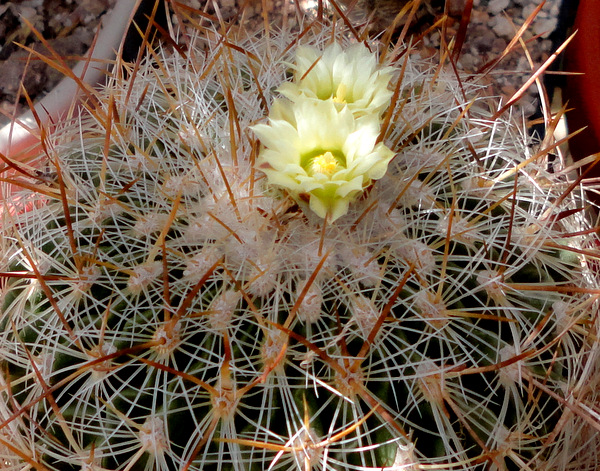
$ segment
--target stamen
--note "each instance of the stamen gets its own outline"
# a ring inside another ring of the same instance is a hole
[[[333,101],[337,103],[346,103],[347,87],[344,83],[340,83],[333,97]]]
[[[312,173],[320,173],[325,175],[330,176],[338,169],[339,165],[339,161],[335,158],[331,152],[326,152],[323,154],[319,155],[314,158],[310,166]]]

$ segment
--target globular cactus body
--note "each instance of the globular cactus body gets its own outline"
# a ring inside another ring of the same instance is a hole
[[[137,72],[110,81],[96,108],[48,138],[48,178],[20,179],[23,190],[3,220],[4,281],[0,354],[4,363],[0,447],[7,469],[164,470],[240,470],[595,469],[598,424],[592,413],[598,357],[597,322],[598,275],[590,266],[598,237],[584,218],[567,172],[546,158],[552,147],[533,152],[519,128],[508,120],[491,118],[488,102],[464,97],[473,91],[449,69],[431,67],[414,60],[408,52],[396,58],[389,52],[366,78],[378,86],[368,106],[350,112],[348,76],[333,74],[331,96],[304,96],[301,83],[308,70],[290,77],[312,53],[318,66],[323,51],[351,64],[357,41],[341,27],[314,23],[301,38],[288,32],[245,38],[209,36],[192,44],[185,55],[154,52]],[[285,127],[298,141],[277,142],[277,126]],[[310,108],[318,110],[321,128],[311,125]],[[377,44],[360,49],[375,61]],[[334,131],[324,114],[342,122]]]

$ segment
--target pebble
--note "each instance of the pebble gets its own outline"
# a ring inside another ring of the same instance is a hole
[[[510,38],[514,36],[515,32],[515,28],[513,23],[505,17],[501,16],[494,16],[488,24],[494,32],[500,37]]]
[[[500,13],[508,7],[510,3],[510,0],[490,0],[487,11],[492,15],[496,15]]]
[[[547,20],[541,21],[536,22],[533,26],[533,30],[537,35],[541,35],[542,38],[547,38],[555,29],[557,25],[557,18],[548,18]]]
[[[534,11],[537,7],[537,5],[533,4],[528,4],[523,7],[521,14],[522,17],[525,18],[529,17]],[[542,14],[545,14],[545,11],[541,11],[538,15],[537,20],[542,17]]]

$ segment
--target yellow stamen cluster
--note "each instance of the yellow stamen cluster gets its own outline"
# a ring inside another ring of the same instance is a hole
[[[310,165],[311,174],[318,173],[329,176],[333,175],[340,165],[338,161],[331,152],[326,152],[318,156],[313,159]]]

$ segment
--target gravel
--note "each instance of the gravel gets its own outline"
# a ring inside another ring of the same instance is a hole
[[[21,110],[27,103],[20,90],[21,79],[27,92],[33,100],[45,94],[62,78],[61,74],[39,60],[31,58],[29,53],[16,43],[32,48],[41,53],[48,54],[47,50],[32,30],[33,26],[57,53],[66,58],[69,65],[75,65],[77,56],[82,56],[91,45],[100,19],[114,4],[116,0],[24,0],[17,2],[8,2],[0,6],[0,112],[10,115]]]
[[[459,64],[460,68],[469,73],[474,73],[499,55],[506,47],[517,31],[543,0],[474,0],[474,9],[469,27],[467,40],[462,52]],[[552,54],[554,46],[553,36],[556,32],[560,7],[560,0],[547,0],[523,37],[527,50],[520,46],[509,54],[494,70],[489,79],[490,94],[501,97],[506,102],[525,82],[531,75],[532,71],[541,66]],[[534,86],[528,90],[527,95],[520,104],[520,109],[526,117],[536,112],[538,89]],[[529,53],[531,62],[526,58]]]

